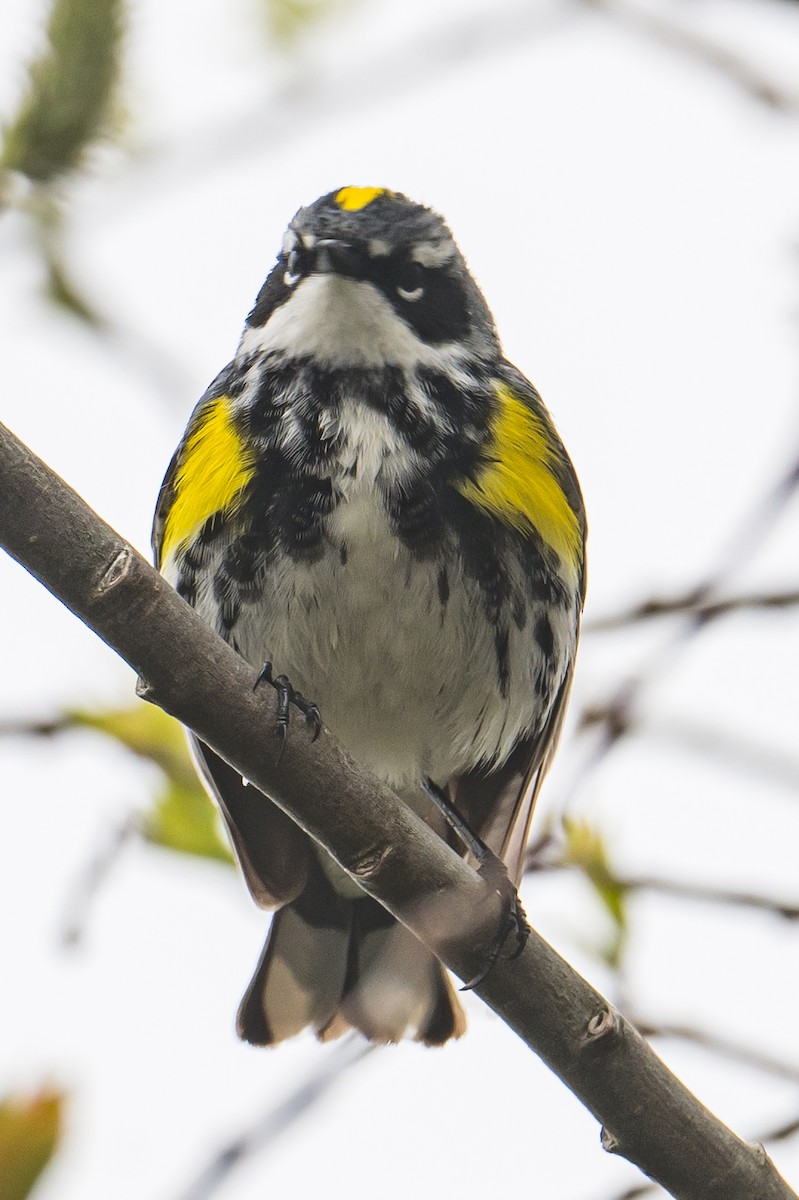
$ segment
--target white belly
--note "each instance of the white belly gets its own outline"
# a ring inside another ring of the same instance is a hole
[[[265,603],[243,609],[235,631],[237,646],[254,666],[269,659],[302,693],[319,705],[323,720],[352,755],[393,786],[413,783],[427,775],[443,783],[460,770],[508,751],[536,715],[531,646],[511,645],[509,695],[500,694],[494,637],[473,584],[449,568],[450,595],[444,605],[439,595],[437,562],[417,561],[391,533],[381,506],[375,501],[367,515],[365,502],[336,514],[337,533],[349,527],[346,563],[342,563],[338,549],[332,544],[321,560],[308,564],[288,563],[270,576],[271,595]],[[362,536],[351,536],[356,522]]]

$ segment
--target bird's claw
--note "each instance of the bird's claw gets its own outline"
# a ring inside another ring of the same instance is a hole
[[[490,947],[476,976],[462,986],[461,991],[471,990],[483,982],[496,964],[509,937],[515,935],[515,947],[508,957],[511,962],[523,952],[531,930],[517,891],[509,879],[504,863],[491,851],[478,868],[478,873],[501,897],[505,906],[502,921],[496,937]]]
[[[253,686],[253,691],[265,682],[273,687],[277,695],[277,713],[276,720],[277,732],[281,742],[278,762],[282,756],[287,738],[290,719],[290,707],[292,703],[303,715],[306,725],[312,732],[311,740],[315,741],[318,737],[322,726],[320,711],[316,704],[307,700],[300,692],[295,690],[284,673],[274,677],[272,661],[267,661],[261,668]]]

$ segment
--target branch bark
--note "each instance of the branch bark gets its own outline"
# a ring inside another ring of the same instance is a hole
[[[352,876],[464,980],[475,976],[495,935],[501,909],[498,894],[384,786],[345,754],[326,729],[313,744],[298,725],[280,757],[274,698],[268,689],[252,690],[256,675],[177,595],[139,555],[15,437],[0,424],[0,544],[132,666],[143,681],[140,693],[185,723],[325,847]],[[557,1074],[603,1124],[602,1139],[606,1150],[625,1156],[678,1200],[797,1200],[761,1146],[746,1144],[721,1123],[675,1078],[631,1024],[533,932],[517,960],[500,960],[476,992]]]

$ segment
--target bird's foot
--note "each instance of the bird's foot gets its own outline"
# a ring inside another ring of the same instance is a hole
[[[499,959],[506,942],[511,935],[515,936],[516,945],[509,958],[513,960],[520,955],[530,934],[530,927],[516,888],[511,881],[504,863],[481,838],[475,835],[443,790],[427,778],[423,785],[424,789],[461,841],[467,851],[478,861],[478,872],[488,885],[499,894],[503,904],[503,918],[495,940],[489,948],[482,965],[476,976],[464,985],[461,990],[470,990],[483,982]]]
[[[303,715],[306,725],[312,732],[312,741],[316,740],[320,733],[322,724],[320,712],[316,704],[308,700],[298,691],[294,689],[286,675],[282,674],[274,676],[272,662],[266,661],[261,669],[253,686],[253,691],[265,683],[273,687],[277,695],[277,715],[276,722],[278,735],[282,741],[278,758],[282,757],[287,738],[290,719],[290,706],[294,705]]]
[[[483,982],[498,961],[509,938],[515,938],[515,944],[508,958],[512,961],[521,954],[528,939],[531,930],[517,890],[511,881],[504,863],[488,847],[488,856],[478,865],[478,872],[488,885],[500,895],[503,905],[503,917],[495,939],[489,948],[477,975],[465,984],[461,990],[471,990]]]

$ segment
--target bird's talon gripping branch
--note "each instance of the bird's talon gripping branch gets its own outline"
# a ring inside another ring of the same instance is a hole
[[[516,893],[514,904],[513,918],[515,926],[516,942],[516,947],[510,956],[510,961],[514,961],[522,954],[531,932],[531,928],[524,909],[520,901],[518,893]]]
[[[440,787],[427,778],[422,787],[462,842],[465,848],[478,861],[478,873],[501,898],[504,908],[503,917],[497,936],[489,948],[478,974],[462,987],[462,991],[471,990],[485,979],[498,960],[509,936],[515,932],[516,946],[509,957],[512,961],[521,954],[530,932],[530,927],[516,889],[509,876],[505,864],[482,839],[476,836]]]
[[[321,731],[322,724],[321,715],[318,706],[314,703],[307,700],[300,692],[294,692],[292,701],[297,708],[303,713],[306,727],[310,729],[312,734],[311,739],[312,742],[316,741]]]
[[[275,678],[274,685],[277,695],[277,710],[276,723],[281,742],[281,756],[286,743],[290,716],[290,703],[292,695],[292,690],[287,675],[281,674]]]
[[[515,934],[516,944],[508,959],[514,961],[522,952],[530,934],[530,926],[516,889],[510,879],[503,862],[488,849],[488,855],[478,868],[478,873],[500,896],[505,906],[502,920],[497,936],[489,948],[478,974],[461,988],[462,991],[471,990],[484,981],[498,961],[509,937]]]
[[[267,682],[277,692],[277,709],[276,724],[281,743],[278,762],[282,756],[287,738],[290,719],[290,708],[292,704],[302,713],[306,725],[312,732],[312,742],[317,739],[321,730],[321,715],[316,704],[307,700],[300,692],[295,690],[285,674],[274,676],[272,661],[266,661],[260,671],[253,686],[254,691],[262,684]]]
[[[272,662],[267,660],[263,665],[253,685],[253,691],[255,691],[264,683],[274,686],[272,671]]]

